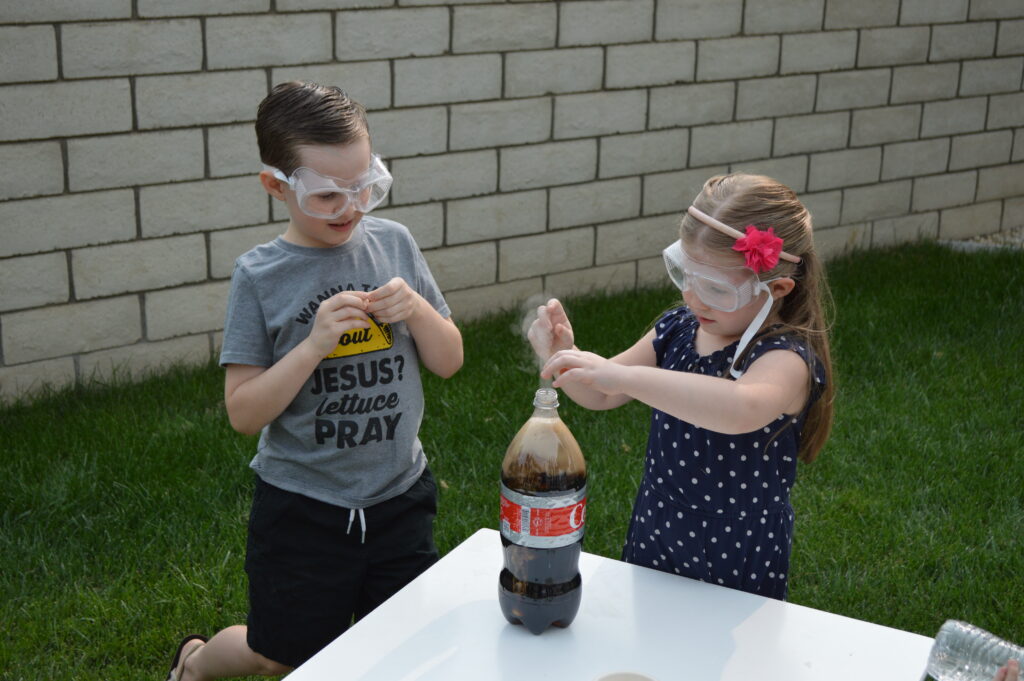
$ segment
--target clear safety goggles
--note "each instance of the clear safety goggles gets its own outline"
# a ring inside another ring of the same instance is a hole
[[[393,178],[379,157],[373,154],[368,168],[356,178],[349,180],[324,175],[308,167],[298,168],[288,177],[280,169],[264,166],[278,179],[287,183],[295,193],[298,206],[306,214],[314,218],[333,219],[342,215],[351,203],[360,213],[367,213],[380,204],[385,198],[393,182]]]
[[[670,277],[675,285],[682,291],[693,290],[703,303],[710,307],[723,312],[733,312],[747,305],[758,296],[761,291],[768,291],[767,282],[760,281],[754,271],[744,265],[730,266],[711,265],[692,258],[682,249],[681,241],[678,240],[663,250],[663,257]]]

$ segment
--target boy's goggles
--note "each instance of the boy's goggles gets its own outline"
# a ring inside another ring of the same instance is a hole
[[[367,213],[380,204],[385,198],[393,182],[393,178],[379,157],[374,154],[367,170],[354,179],[348,180],[324,175],[308,167],[299,167],[288,177],[278,169],[266,165],[276,178],[287,183],[295,193],[299,208],[306,214],[314,218],[331,219],[339,217],[346,211],[350,203],[361,213]]]
[[[761,282],[751,268],[742,265],[732,266],[711,265],[691,258],[682,248],[681,241],[678,240],[663,250],[663,256],[669,276],[677,287],[684,292],[692,289],[705,305],[723,312],[733,312],[747,305],[758,296],[761,290],[768,290],[765,282]]]

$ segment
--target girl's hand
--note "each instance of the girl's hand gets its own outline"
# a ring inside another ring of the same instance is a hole
[[[1018,681],[1019,677],[1019,664],[1017,660],[1011,659],[1002,667],[998,671],[993,681]]]
[[[365,293],[348,291],[336,294],[321,303],[317,311],[313,326],[307,340],[321,357],[328,355],[337,347],[341,335],[352,329],[370,327],[366,311],[366,303],[363,297]]]
[[[557,299],[552,298],[544,305],[538,307],[537,311],[538,315],[528,331],[527,336],[535,352],[540,359],[546,362],[556,352],[563,350],[571,350],[574,346],[574,338],[572,328],[564,309]]]
[[[623,388],[627,376],[628,368],[593,353],[576,350],[560,350],[551,356],[541,371],[541,378],[557,377],[552,386],[558,388],[574,384],[581,384],[607,395],[617,395],[624,392]]]
[[[403,278],[395,277],[386,284],[366,294],[367,298],[367,311],[371,313],[381,322],[392,323],[407,320],[417,312],[423,300],[420,295],[413,290]]]

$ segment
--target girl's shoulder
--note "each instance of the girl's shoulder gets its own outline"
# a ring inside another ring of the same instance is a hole
[[[804,361],[813,373],[816,384],[823,385],[825,380],[825,370],[807,339],[800,335],[791,331],[782,331],[777,326],[769,329],[759,338],[753,342],[747,355],[740,363],[740,368],[744,370],[761,356],[768,352],[778,350],[787,350],[798,354]]]
[[[655,333],[655,342],[662,340],[676,337],[683,333],[692,336],[698,325],[695,315],[691,312],[687,306],[683,305],[666,311],[655,323],[653,329]]]

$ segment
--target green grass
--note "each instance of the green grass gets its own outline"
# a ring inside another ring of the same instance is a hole
[[[833,337],[838,389],[834,434],[817,462],[802,466],[793,499],[797,514],[789,597],[797,603],[932,636],[945,618],[964,618],[1008,638],[1024,643],[1024,544],[1024,251],[963,254],[928,244],[857,255],[829,265],[838,314]],[[222,409],[222,370],[213,366],[177,370],[135,385],[95,386],[64,391],[0,411],[0,679],[161,679],[174,643],[184,632],[211,632],[244,620],[247,605],[243,562],[254,440],[232,432]],[[530,412],[536,368],[519,331],[519,310],[465,325],[466,366],[448,382],[425,376],[427,410],[421,435],[442,490],[435,537],[445,553],[480,527],[496,527],[498,471],[505,447]],[[589,412],[563,400],[562,415],[580,442],[591,469],[586,550],[618,558],[639,476],[647,430],[648,408],[634,403],[613,412]],[[611,355],[632,343],[676,295],[668,289],[573,300],[568,303],[580,346]]]

